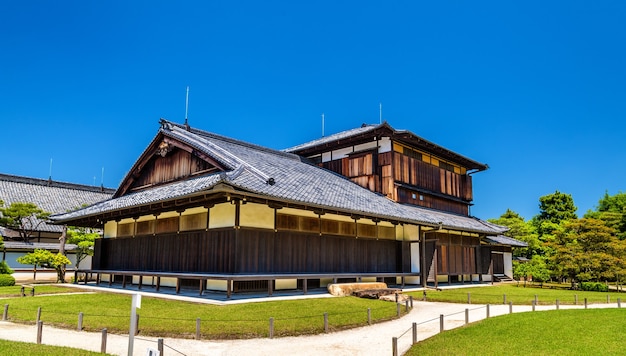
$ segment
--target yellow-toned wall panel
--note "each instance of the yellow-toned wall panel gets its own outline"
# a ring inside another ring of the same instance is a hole
[[[103,234],[104,238],[113,238],[117,237],[117,223],[114,221],[109,221],[104,224],[104,229]]]
[[[240,226],[261,228],[274,229],[274,210],[266,205],[260,204],[249,203],[247,204],[242,204],[240,207]]]
[[[236,205],[228,203],[217,204],[210,209],[209,220],[209,228],[234,227],[235,221]]]

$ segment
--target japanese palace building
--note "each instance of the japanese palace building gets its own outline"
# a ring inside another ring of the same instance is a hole
[[[162,120],[155,137],[128,172],[112,198],[79,210],[52,216],[55,223],[103,228],[105,238],[97,240],[91,272],[98,274],[98,280],[116,281],[131,275],[133,284],[154,284],[154,276],[164,285],[199,285],[200,289],[231,291],[266,289],[305,289],[343,280],[383,280],[390,283],[424,285],[428,282],[464,282],[490,280],[493,275],[510,274],[511,248],[524,243],[501,236],[506,228],[469,216],[472,197],[471,174],[488,168],[484,165],[425,140],[408,131],[397,131],[386,123],[363,127],[333,135],[285,150],[279,151],[228,138],[184,125]]]

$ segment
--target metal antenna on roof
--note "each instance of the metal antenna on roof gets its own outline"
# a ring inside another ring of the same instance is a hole
[[[379,124],[382,124],[382,102],[379,102]]]
[[[53,160],[54,159],[50,158],[49,176],[49,181],[51,181],[52,174],[52,170]]]
[[[186,89],[186,95],[185,112],[185,125],[188,129],[189,128],[188,121],[188,102],[189,90],[189,86],[187,86]]]
[[[325,121],[325,117],[324,113],[321,114],[322,122],[322,137],[324,137],[324,129]]]
[[[102,167],[101,176],[101,187],[103,187],[104,173],[104,167]]]

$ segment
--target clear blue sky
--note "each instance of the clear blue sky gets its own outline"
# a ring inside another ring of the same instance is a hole
[[[379,102],[383,103],[383,118],[396,128],[407,130],[490,166],[490,170],[474,175],[475,204],[472,214],[485,219],[499,216],[509,207],[528,219],[538,212],[538,198],[557,190],[572,194],[581,214],[594,207],[607,189],[611,195],[626,189],[626,1],[451,1],[447,2],[297,1],[5,1],[0,4],[0,78],[1,173],[48,178],[52,159],[52,179],[100,186],[104,166],[104,186],[116,187],[157,131],[159,118],[182,122],[185,114],[185,87],[190,86],[189,120],[192,126],[277,149],[289,147],[321,136],[321,113],[325,113],[326,135],[379,120]]]

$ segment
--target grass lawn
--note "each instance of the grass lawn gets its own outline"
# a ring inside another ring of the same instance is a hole
[[[143,297],[141,307],[138,311],[140,318],[139,325],[140,335],[148,335],[164,337],[194,337],[196,330],[196,318],[201,318],[201,338],[214,339],[267,337],[269,333],[269,319],[274,317],[274,336],[313,334],[324,332],[324,313],[328,313],[328,324],[331,331],[366,325],[367,321],[367,308],[371,309],[372,323],[396,318],[396,303],[351,297],[312,299],[285,301],[249,303],[221,306]],[[8,315],[11,322],[35,323],[38,307],[42,307],[41,320],[46,324],[72,329],[77,329],[79,311],[83,313],[83,329],[90,331],[100,331],[106,327],[110,333],[127,333],[129,328],[131,296],[109,293],[55,295],[35,297],[20,297],[5,299],[0,303],[9,305]],[[0,287],[0,296],[14,294],[13,287]],[[403,306],[400,313],[405,313]]]
[[[603,292],[575,291],[567,289],[569,285],[546,285],[542,288],[535,286],[531,286],[523,287],[523,285],[517,286],[517,284],[503,284],[501,285],[469,288],[449,289],[438,291],[432,290],[428,290],[426,294],[428,301],[448,302],[459,303],[468,303],[468,293],[470,293],[471,304],[504,304],[504,295],[506,295],[506,303],[512,302],[516,305],[530,305],[537,294],[538,304],[551,305],[555,305],[558,298],[560,304],[574,304],[577,296],[579,305],[583,304],[586,297],[589,304],[596,303],[606,303],[608,295],[611,303],[616,303],[619,297],[626,305],[626,293],[610,292],[609,293]],[[423,292],[412,292],[407,294],[412,296],[417,300],[422,300]]]
[[[73,356],[96,355],[102,355],[104,354],[74,348],[42,345],[12,341],[0,340],[0,354],[4,356],[22,356],[26,355],[35,356]]]
[[[405,355],[576,355],[616,355],[625,353],[626,337],[624,330],[626,315],[626,309],[586,309],[584,310],[557,310],[533,313],[529,312],[504,315],[488,319],[463,327],[443,332],[413,346]]]

